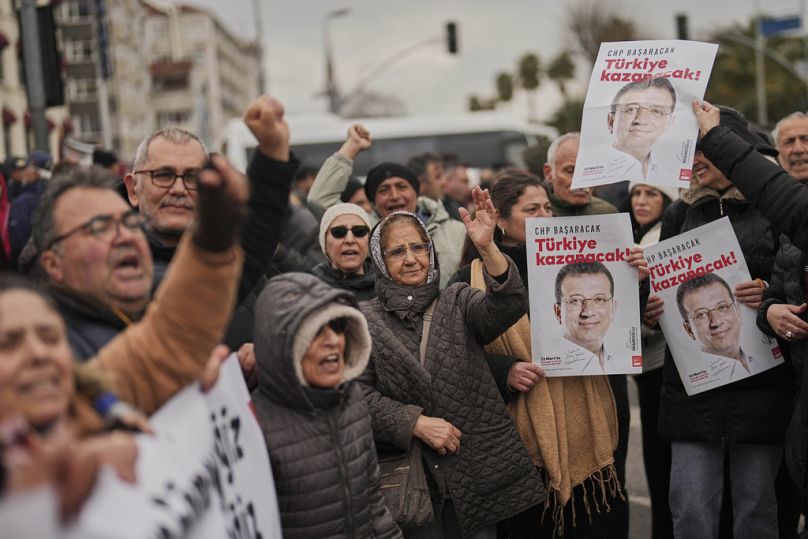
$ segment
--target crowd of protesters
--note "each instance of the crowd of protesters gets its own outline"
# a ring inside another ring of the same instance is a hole
[[[57,162],[41,150],[3,163],[0,203],[0,463],[0,537],[26,537],[24,515],[35,513],[67,529],[91,494],[101,467],[110,466],[126,481],[136,482],[137,433],[152,433],[148,417],[186,386],[198,380],[205,391],[215,384],[223,358],[235,351],[268,449],[285,538],[628,538],[630,502],[625,488],[630,412],[626,375],[549,377],[532,361],[525,218],[629,213],[636,243],[626,262],[638,270],[644,371],[634,377],[638,389],[644,462],[651,500],[652,537],[796,538],[808,483],[808,398],[802,389],[808,347],[808,187],[808,115],[797,112],[780,120],[770,139],[731,107],[693,103],[701,131],[690,188],[681,191],[634,181],[594,192],[570,187],[580,143],[579,133],[563,133],[549,146],[546,162],[538,175],[511,165],[489,180],[487,189],[472,187],[462,157],[420,153],[406,163],[378,162],[363,179],[352,177],[353,159],[373,146],[372,133],[358,123],[349,128],[344,144],[318,168],[302,167],[289,148],[293,139],[278,100],[264,95],[250,105],[243,118],[259,143],[244,174],[232,168],[222,156],[210,153],[196,134],[167,125],[144,139],[128,167],[115,173],[116,157],[100,151],[94,166]],[[668,306],[650,292],[643,248],[725,216],[730,218],[752,278],[731,291],[732,299],[757,310],[759,328],[778,341],[787,362],[764,373],[696,395],[687,396],[657,321]]]

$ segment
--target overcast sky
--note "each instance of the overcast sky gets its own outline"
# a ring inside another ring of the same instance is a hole
[[[323,112],[327,109],[326,99],[314,96],[324,87],[324,59],[321,29],[325,15],[339,8],[349,8],[351,13],[330,22],[337,80],[341,91],[348,92],[369,68],[411,45],[443,33],[445,21],[455,20],[459,26],[461,53],[455,56],[448,55],[442,43],[426,47],[389,68],[368,84],[367,89],[400,97],[410,114],[458,113],[464,111],[469,94],[493,94],[495,74],[503,70],[514,70],[518,58],[526,52],[536,52],[547,61],[564,48],[574,46],[565,29],[565,7],[571,0],[443,0],[259,0],[263,20],[267,90],[281,99],[291,114]],[[675,13],[686,13],[689,17],[691,39],[703,38],[713,29],[736,22],[745,22],[764,5],[772,17],[799,14],[800,0],[612,0],[608,3],[634,21],[648,39],[675,39]],[[209,8],[236,34],[248,38],[254,36],[253,0],[184,0],[188,3]],[[540,94],[540,114],[545,117],[557,107],[560,97],[554,85],[544,81]],[[582,93],[591,68],[578,56],[578,82],[572,91]],[[511,108],[516,113],[525,114],[524,96],[518,96]]]

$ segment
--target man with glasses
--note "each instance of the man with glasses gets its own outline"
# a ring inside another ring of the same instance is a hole
[[[74,169],[54,185],[38,207],[33,237],[42,266],[57,290],[57,299],[68,326],[69,338],[78,358],[85,359],[92,356],[132,322],[141,317],[177,248],[181,235],[194,219],[199,192],[199,177],[209,165],[207,153],[199,139],[186,131],[172,128],[159,131],[146,139],[138,150],[133,169],[125,178],[130,200],[136,207],[135,211],[113,190],[115,179],[98,170]],[[245,254],[238,298],[239,304],[224,340],[235,350],[251,340],[253,323],[252,306],[257,292],[252,293],[262,278],[268,261],[276,247],[286,209],[290,186],[299,162],[290,156],[288,130],[280,103],[266,95],[255,101],[246,112],[245,121],[260,143],[248,169],[251,194],[240,235]],[[228,231],[229,223],[220,222],[214,226]]]
[[[77,167],[66,174],[53,179],[43,195],[34,217],[33,240],[40,254],[40,264],[50,279],[52,292],[67,324],[68,338],[78,360],[88,359],[133,321],[140,319],[150,299],[153,269],[148,243],[142,229],[144,218],[127,204],[114,189],[115,177],[100,168]]]
[[[676,295],[678,309],[683,318],[683,327],[688,336],[700,343],[704,358],[709,361],[712,373],[721,380],[735,381],[756,373],[759,369],[758,362],[751,356],[743,352],[740,343],[742,323],[739,307],[729,286],[722,278],[714,274],[707,274],[695,278],[680,285]],[[727,359],[735,360],[730,363]]]
[[[660,180],[665,171],[660,169],[653,159],[652,152],[654,145],[674,121],[673,113],[676,101],[676,93],[672,84],[667,78],[660,77],[637,82],[631,82],[619,89],[614,98],[607,119],[608,130],[613,136],[611,152],[606,162],[608,177],[626,180],[654,183]]]
[[[554,313],[558,322],[564,327],[564,338],[570,345],[562,357],[563,364],[572,367],[570,374],[586,374],[601,375],[607,372],[614,365],[612,357],[605,349],[604,338],[613,321],[617,303],[614,297],[614,281],[606,266],[597,262],[582,262],[564,265],[556,276]]]
[[[422,184],[417,175],[409,167],[385,161],[368,171],[364,186],[365,193],[373,208],[368,214],[369,221],[372,225],[396,211],[414,212],[425,225],[435,247],[441,269],[440,287],[445,288],[459,265],[465,242],[466,232],[462,222],[451,218],[441,200],[441,193],[426,196],[421,192]],[[309,207],[317,218],[322,216],[326,210],[339,202],[352,174],[354,161],[360,153],[372,147],[371,133],[359,123],[349,127],[347,139],[340,149],[323,163],[309,194]]]
[[[208,151],[197,136],[183,129],[170,127],[156,131],[145,138],[137,148],[131,170],[124,178],[129,201],[146,219],[146,232],[153,255],[155,268],[154,289],[159,284],[173,256],[180,238],[191,222],[198,195],[197,178],[208,159]],[[288,127],[285,122],[283,106],[274,98],[263,96],[255,100],[245,113],[245,122],[259,142],[247,171],[251,189],[250,210],[240,237],[246,253],[244,272],[239,298],[246,296],[259,280],[276,248],[288,204],[288,192],[300,163],[290,155]]]

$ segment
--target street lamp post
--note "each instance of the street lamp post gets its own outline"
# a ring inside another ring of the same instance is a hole
[[[341,101],[336,81],[333,60],[333,54],[330,37],[329,26],[330,21],[336,18],[344,16],[350,13],[350,9],[345,8],[329,12],[323,19],[322,24],[322,35],[324,46],[324,51],[326,66],[326,70],[325,93],[329,100],[329,110],[331,113],[338,114],[340,109]]]

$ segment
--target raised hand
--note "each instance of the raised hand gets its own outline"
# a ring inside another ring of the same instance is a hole
[[[370,148],[372,144],[372,139],[369,131],[362,124],[353,124],[348,130],[346,142],[342,146],[338,152],[351,160],[355,159],[358,154]]]
[[[266,156],[279,161],[288,162],[290,157],[289,142],[289,127],[284,118],[284,107],[277,99],[264,94],[253,101],[244,114],[244,121],[258,141],[258,148]]]
[[[246,213],[246,204],[249,197],[249,186],[245,175],[230,166],[226,159],[219,154],[211,157],[211,165],[202,170],[199,177],[199,194],[196,208],[198,221],[194,235],[195,242],[204,249],[214,251],[222,251],[232,246],[236,239],[241,221]]]
[[[465,208],[459,208],[459,212],[470,239],[478,249],[485,249],[493,243],[493,238],[496,225],[496,210],[494,207],[488,190],[483,190],[477,185],[472,191],[472,197],[476,210],[473,220],[470,214]]]
[[[697,99],[692,102],[692,108],[698,123],[700,134],[703,138],[710,130],[719,125],[720,121],[720,110],[716,107],[706,101],[699,102]]]
[[[508,269],[508,263],[493,240],[494,231],[496,226],[496,220],[497,212],[493,204],[488,190],[481,190],[478,185],[472,191],[472,196],[475,207],[475,216],[473,220],[465,208],[459,208],[460,216],[465,226],[470,239],[480,254],[487,272],[492,276],[498,276],[504,274]]]

